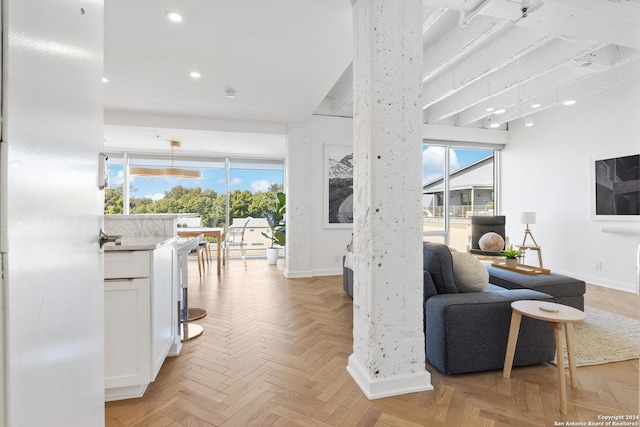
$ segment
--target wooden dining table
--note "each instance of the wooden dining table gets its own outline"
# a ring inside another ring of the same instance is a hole
[[[225,229],[217,227],[185,227],[183,228],[178,228],[177,233],[179,237],[196,237],[201,234],[205,237],[215,237],[217,241],[217,250],[216,254],[217,266],[217,274],[220,275],[221,273],[221,245],[224,235]]]

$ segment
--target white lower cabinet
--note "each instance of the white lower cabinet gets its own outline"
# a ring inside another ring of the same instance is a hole
[[[155,250],[141,251],[115,251],[105,252],[105,400],[109,401],[139,397],[143,395],[149,383],[154,381],[171,347],[175,344],[177,329],[177,270],[176,249],[175,242],[162,245]]]
[[[124,280],[120,279],[105,280],[105,388],[109,390],[119,388],[147,384],[151,381],[150,356],[150,342],[149,335],[151,321],[150,298],[150,278]],[[125,391],[119,390],[120,394]]]

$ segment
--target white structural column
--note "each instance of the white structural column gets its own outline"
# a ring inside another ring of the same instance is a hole
[[[288,124],[287,145],[285,191],[287,196],[286,213],[286,264],[284,272],[285,276],[291,278],[308,276],[310,268],[310,217],[311,195],[309,191],[310,185],[311,158],[310,151],[310,134],[309,123],[303,124]],[[288,179],[295,176],[295,180]]]
[[[354,306],[354,349],[346,368],[369,399],[432,389],[430,374],[425,370],[425,341],[423,331],[423,316],[421,190],[422,145],[421,74],[422,55],[421,28],[422,0],[355,0],[353,5],[354,27],[354,237],[355,261]]]

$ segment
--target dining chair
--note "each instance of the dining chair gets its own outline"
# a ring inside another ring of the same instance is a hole
[[[193,249],[190,253],[196,253],[197,255],[198,268],[199,272],[199,276],[202,277],[204,271],[205,265],[205,258],[206,254],[205,253],[206,249],[205,248],[206,246],[201,244],[204,240],[204,234],[202,233],[197,236],[198,244],[197,248]]]
[[[207,265],[209,265],[212,260],[212,258],[210,246],[210,242],[204,238],[199,243],[199,245],[202,249],[203,254],[203,258],[207,260]],[[203,261],[203,266],[204,264],[204,259]]]
[[[245,243],[244,239],[246,230],[249,223],[253,218],[250,216],[243,219],[235,218],[238,222],[242,221],[242,225],[234,226],[229,228],[229,231],[225,235],[225,239],[223,245],[223,250],[225,251],[225,255],[228,260],[229,257],[229,252],[230,248],[239,248],[241,253],[241,257],[244,262],[245,268],[247,268],[246,257]]]

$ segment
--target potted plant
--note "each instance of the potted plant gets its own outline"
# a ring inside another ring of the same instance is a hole
[[[518,259],[522,257],[523,253],[521,250],[513,248],[513,245],[510,245],[509,249],[506,249],[499,252],[501,255],[506,257],[505,262],[506,266],[512,268],[516,268],[518,264]]]
[[[269,264],[276,265],[279,253],[279,248],[273,246],[276,244],[282,247],[285,247],[286,233],[284,215],[286,211],[286,195],[279,191],[276,195],[276,200],[272,210],[265,215],[270,229],[268,232],[262,232],[262,235],[271,240],[271,246],[267,250],[267,259]]]

